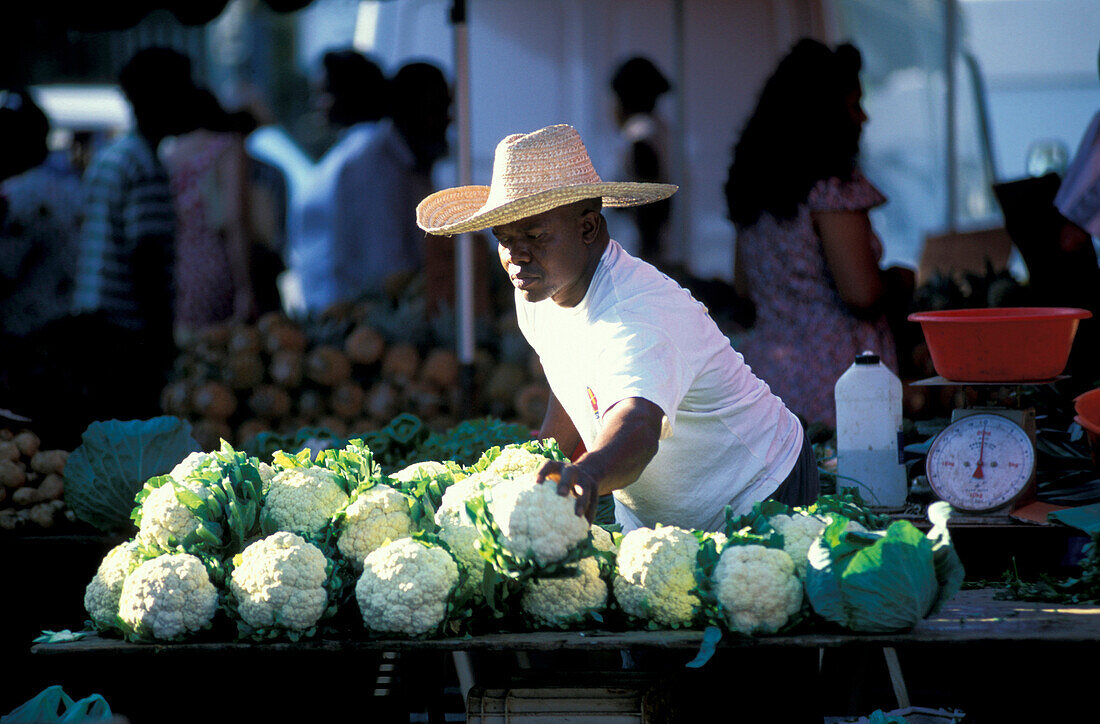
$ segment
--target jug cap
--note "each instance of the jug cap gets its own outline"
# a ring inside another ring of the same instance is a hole
[[[880,361],[880,357],[876,354],[870,351],[864,351],[856,356],[855,360],[855,364],[860,365],[877,365]]]

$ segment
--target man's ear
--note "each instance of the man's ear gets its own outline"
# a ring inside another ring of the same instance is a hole
[[[601,212],[593,209],[584,212],[580,218],[582,241],[586,244],[590,244],[598,240],[600,231],[603,223],[603,218]]]

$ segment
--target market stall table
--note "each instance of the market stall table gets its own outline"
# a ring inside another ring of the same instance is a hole
[[[854,652],[876,652],[884,648],[897,649],[914,704],[969,708],[991,717],[967,720],[992,721],[994,716],[1030,711],[1049,713],[1051,704],[1039,699],[1044,682],[1049,688],[1061,681],[1073,687],[1077,672],[1090,676],[1091,668],[1069,668],[1094,659],[1100,651],[1100,606],[1044,604],[997,599],[993,589],[963,590],[938,613],[907,632],[887,634],[856,634],[818,627],[803,633],[750,638],[725,635],[713,659],[698,671],[683,666],[694,657],[704,636],[701,630],[600,632],[596,631],[504,633],[455,638],[405,640],[354,638],[261,643],[213,642],[143,645],[93,635],[74,643],[34,644],[31,658],[47,663],[62,662],[83,671],[152,671],[171,679],[173,671],[196,670],[196,681],[209,683],[219,675],[240,676],[260,663],[268,673],[288,669],[339,672],[353,666],[366,674],[361,694],[368,697],[374,681],[370,663],[387,651],[415,657],[455,651],[489,654],[548,656],[576,655],[581,660],[618,661],[618,652],[631,651],[643,665],[626,675],[637,677],[650,670],[655,680],[690,685],[693,677],[708,677],[709,685],[726,679],[726,667],[750,660],[777,666],[789,659],[791,667],[769,669],[796,680],[808,671],[805,661],[823,662],[817,682],[803,682],[798,688],[834,708],[847,694],[837,689],[865,686],[851,667],[830,667],[830,661],[843,661]],[[1005,690],[1007,671],[1027,671],[1031,695],[1027,700],[1013,700],[1016,692]],[[542,680],[560,683],[562,671],[536,667],[520,672],[529,686]],[[588,674],[575,679],[589,685],[601,683]],[[729,693],[714,689],[715,701],[728,699]],[[288,696],[274,685],[265,695]],[[609,683],[620,673],[606,670]],[[421,695],[427,698],[430,686],[420,687]],[[869,657],[883,669],[881,656]],[[876,703],[891,708],[891,700]]]
[[[1050,604],[996,599],[996,589],[961,590],[938,614],[922,620],[912,631],[886,634],[850,633],[837,630],[752,637],[725,635],[719,648],[825,648],[855,646],[905,646],[982,644],[986,643],[1100,645],[1100,606]],[[309,651],[381,650],[518,651],[591,651],[648,648],[689,652],[693,657],[703,639],[703,630],[625,631],[547,631],[487,634],[468,637],[424,639],[313,639],[296,642],[224,642],[139,644],[93,635],[71,643],[39,643],[31,647],[32,654],[82,656],[101,654],[150,655],[163,656],[199,652],[213,653],[261,649],[271,655]]]

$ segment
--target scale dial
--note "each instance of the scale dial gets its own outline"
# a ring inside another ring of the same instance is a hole
[[[980,413],[961,418],[940,432],[931,445],[926,461],[926,471],[929,483],[936,495],[958,509],[979,512],[989,511],[1008,505],[1026,489],[1034,470],[1036,457],[1033,443],[1024,429],[1008,418],[993,413]]]

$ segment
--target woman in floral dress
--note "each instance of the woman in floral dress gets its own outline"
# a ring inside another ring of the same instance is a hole
[[[886,286],[879,265],[883,249],[870,224],[868,210],[887,200],[856,168],[860,131],[867,118],[861,107],[860,54],[847,44],[832,50],[817,41],[803,40],[783,59],[763,89],[756,108],[737,143],[726,189],[730,215],[736,227],[735,288],[755,303],[757,321],[739,349],[748,363],[785,403],[808,422],[835,425],[834,383],[862,350],[874,351],[891,369],[897,370],[895,344],[882,308]]]
[[[254,303],[249,266],[250,239],[247,208],[247,165],[242,134],[234,126],[234,118],[224,111],[210,91],[198,90],[192,108],[195,115],[192,130],[166,143],[163,150],[177,213],[175,264],[175,322],[177,337],[184,340],[207,327],[229,321],[245,321],[252,315]]]

